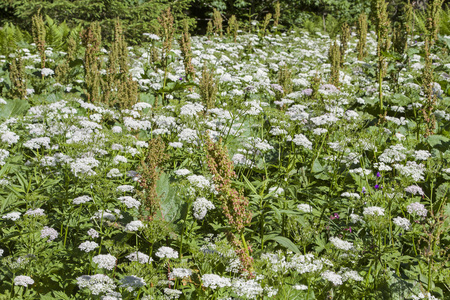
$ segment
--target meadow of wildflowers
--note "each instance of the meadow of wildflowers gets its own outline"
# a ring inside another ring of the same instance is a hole
[[[83,58],[81,45],[68,71],[70,81],[59,81],[54,71],[65,59],[66,53],[47,47],[45,69],[35,44],[25,46],[18,52],[0,57],[0,279],[0,299],[421,299],[450,299],[449,218],[450,138],[449,36],[440,36],[431,50],[436,100],[432,109],[434,128],[431,134],[421,108],[427,105],[426,93],[421,85],[425,61],[422,37],[412,36],[407,53],[389,69],[397,81],[386,75],[380,88],[376,74],[376,33],[367,33],[367,58],[358,61],[356,34],[351,34],[336,86],[330,83],[329,47],[333,40],[326,34],[292,31],[260,34],[240,31],[237,37],[191,36],[192,63],[196,76],[187,75],[179,44],[174,42],[163,62],[154,62],[152,55],[164,54],[168,48],[163,37],[141,47],[128,48],[128,66],[133,82],[138,83],[139,101],[126,107],[87,100],[83,67],[75,62]],[[25,100],[9,96],[11,82],[7,66],[20,55],[27,79]],[[213,71],[214,99],[200,88],[203,68]],[[106,64],[109,50],[102,49],[99,60]],[[383,111],[379,110],[379,90],[383,90]],[[106,65],[101,65],[98,76],[107,76]]]

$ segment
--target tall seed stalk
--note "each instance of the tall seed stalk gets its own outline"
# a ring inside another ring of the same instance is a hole
[[[192,64],[192,59],[191,40],[189,32],[189,27],[186,18],[183,22],[183,27],[184,29],[180,39],[179,40],[180,47],[182,54],[183,58],[183,62],[185,70],[186,77],[187,77],[191,80],[195,80],[195,70],[193,65]]]
[[[221,202],[222,210],[231,228],[231,232],[229,232],[229,236],[237,254],[239,257],[243,267],[242,272],[247,273],[252,277],[253,269],[253,259],[250,254],[251,249],[246,240],[244,234],[245,227],[249,225],[252,218],[252,214],[249,208],[249,200],[232,187],[232,181],[236,176],[233,163],[229,157],[226,146],[222,146],[222,139],[216,143],[212,142],[207,134],[205,145],[206,155],[209,171],[213,174],[213,178],[218,194],[218,200]]]
[[[138,196],[143,200],[140,210],[141,218],[143,218],[150,222],[154,220],[157,214],[161,209],[160,199],[156,191],[157,182],[161,174],[161,167],[164,162],[168,160],[170,156],[165,151],[165,145],[161,138],[159,137],[149,140],[148,146],[146,154],[142,160],[138,171],[141,176],[139,180],[139,184],[143,190],[137,192]]]
[[[410,0],[408,0],[408,2],[404,7],[404,15],[405,19],[404,19],[406,34],[406,39],[410,36],[411,41],[413,41],[414,29],[414,10],[413,6],[410,2]],[[406,52],[408,45],[408,41],[406,44],[405,52]]]
[[[433,90],[434,80],[434,76],[432,64],[432,60],[430,56],[431,48],[435,43],[439,29],[439,23],[443,0],[432,0],[432,2],[427,4],[427,11],[425,43],[425,65],[423,71],[423,79],[422,83],[426,98],[426,102],[422,110],[425,122],[426,129],[424,137],[427,137],[433,134],[436,127],[436,120],[433,111],[437,103],[437,98],[436,94]]]
[[[275,4],[274,22],[273,26],[275,30],[278,27],[279,23],[279,19],[281,15],[280,7],[280,3],[278,0]]]
[[[9,76],[11,84],[10,96],[13,98],[25,99],[27,95],[26,86],[26,77],[24,64],[20,56],[16,58],[14,58],[9,66]]]
[[[379,87],[379,91],[380,113],[384,110],[383,102],[382,85],[383,79],[386,75],[387,69],[387,63],[386,58],[383,53],[388,52],[389,48],[390,50],[391,42],[389,37],[390,25],[390,21],[388,17],[387,10],[387,3],[383,0],[372,0],[372,10],[374,13],[374,24],[376,29],[377,39],[377,54],[378,60],[377,75]]]
[[[433,113],[434,108],[437,102],[437,97],[433,90],[434,78],[432,63],[429,50],[430,46],[430,42],[426,36],[425,45],[425,64],[422,75],[422,85],[426,99],[426,102],[422,110],[423,116],[424,117],[426,130],[424,136],[425,138],[433,134],[436,126],[436,121],[435,116]]]
[[[357,46],[358,56],[358,60],[361,60],[365,58],[367,54],[366,46],[367,42],[367,17],[368,16],[363,13],[359,15],[358,22],[357,31],[358,41]]]
[[[290,94],[293,90],[292,77],[292,73],[290,68],[286,65],[281,68],[280,68],[278,80],[278,84],[283,87],[283,95],[285,95]]]
[[[426,37],[428,37],[430,45],[428,46],[432,47],[435,43],[439,29],[440,16],[444,0],[431,0],[427,5],[426,18],[427,16],[426,23]]]
[[[228,36],[233,36],[234,41],[236,44],[238,32],[239,28],[239,24],[235,16],[236,15],[232,15],[228,22],[227,33]]]
[[[344,61],[345,63],[345,58],[346,52],[348,48],[348,44],[350,37],[350,28],[347,23],[343,23],[341,27],[340,44],[340,63],[342,68]]]
[[[213,25],[211,20],[209,20],[207,24],[207,27],[206,34],[208,38],[208,40],[210,39],[213,34]]]
[[[162,25],[162,30],[161,37],[163,41],[162,53],[162,57],[161,61],[164,69],[163,88],[164,90],[167,82],[169,59],[169,55],[172,48],[174,37],[175,32],[174,23],[174,18],[171,12],[170,7],[168,7],[167,10],[163,11],[160,17],[158,17],[158,22]],[[165,105],[165,94],[163,91],[162,96],[162,104]],[[155,101],[155,106],[157,105],[157,101]]]
[[[214,108],[215,106],[216,94],[217,96],[218,88],[214,78],[214,70],[208,70],[205,63],[204,63],[202,71],[202,76],[199,83],[200,90],[200,94],[203,102],[207,108],[208,109]]]
[[[46,31],[44,22],[40,13],[38,13],[32,17],[32,28],[33,40],[36,45],[38,51],[41,59],[41,69],[45,68],[46,57],[45,52],[45,44]]]
[[[103,93],[103,102],[110,106],[118,105],[121,109],[130,108],[138,101],[138,83],[132,80],[132,76],[129,72],[129,62],[127,44],[124,36],[122,27],[119,19],[115,19],[114,39],[109,54],[106,77],[101,82]]]
[[[272,17],[272,14],[271,13],[267,13],[265,17],[261,31],[262,31],[262,35],[264,36],[266,35],[266,31],[267,27],[269,24]]]
[[[82,43],[85,48],[84,66],[85,74],[85,85],[86,89],[85,92],[89,101],[94,102],[99,102],[101,99],[101,91],[100,87],[101,81],[101,73],[100,75],[101,63],[99,57],[101,53],[100,51],[101,41],[101,30],[100,26],[98,22],[92,22],[89,27],[81,32],[81,37]]]
[[[339,46],[335,40],[334,43],[330,45],[329,52],[328,54],[331,65],[331,73],[329,81],[332,84],[337,87],[339,86],[339,77],[341,61],[341,51]]]
[[[76,47],[76,41],[71,36],[68,41],[68,47],[67,54],[64,61],[56,67],[55,72],[56,77],[56,81],[62,84],[69,84],[70,80],[70,63],[75,59]]]
[[[221,38],[223,35],[223,19],[221,15],[220,11],[214,8],[213,11],[213,16],[214,30],[215,34],[219,35]]]

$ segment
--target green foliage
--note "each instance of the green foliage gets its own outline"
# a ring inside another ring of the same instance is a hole
[[[117,17],[121,19],[128,42],[134,44],[139,42],[143,33],[150,32],[157,32],[160,28],[157,18],[164,9],[171,6],[173,14],[179,20],[192,1],[193,0],[180,0],[175,2],[168,0],[113,0],[109,1],[103,0],[55,0],[57,1],[43,0],[31,1],[25,0],[12,0],[7,3],[2,4],[4,9],[13,10],[16,22],[23,28],[31,28],[31,17],[39,10],[42,15],[47,15],[57,24],[66,24],[71,28],[80,26],[85,27],[89,26],[89,22],[98,21],[102,29],[103,38],[109,41],[113,39],[114,25],[114,21]],[[66,25],[59,25],[64,27],[58,30],[63,30]]]
[[[11,23],[6,23],[0,30],[0,54],[7,55],[16,51],[20,47],[18,46],[23,46],[24,42],[31,42],[31,36],[28,31],[22,30],[17,26],[16,26]]]

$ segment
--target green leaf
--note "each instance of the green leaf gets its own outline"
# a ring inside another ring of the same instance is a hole
[[[300,254],[300,252],[298,248],[292,241],[285,237],[280,236],[276,236],[274,237],[270,237],[267,239],[265,240],[272,240],[276,242],[280,245],[294,252],[295,253]]]
[[[164,218],[168,221],[173,221],[177,219],[181,214],[182,206],[183,204],[180,198],[176,196],[176,189],[170,185],[170,176],[166,173],[162,173],[157,182],[156,189],[157,193],[161,200],[161,207]]]
[[[247,178],[245,175],[242,175],[244,179],[247,184],[247,185],[251,190],[254,194],[258,194],[256,189],[253,185]]]
[[[7,104],[6,104],[1,107],[0,114],[0,120],[3,119],[7,119],[11,117],[22,115],[28,110],[30,106],[28,102],[28,101],[20,99],[16,99],[12,100],[6,100]]]
[[[431,147],[436,148],[443,152],[444,152],[449,148],[450,144],[450,139],[444,136],[440,135],[432,135],[427,138],[427,142]]]

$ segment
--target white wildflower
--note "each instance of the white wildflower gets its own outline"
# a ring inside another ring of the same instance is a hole
[[[119,169],[115,168],[114,168],[110,170],[107,175],[107,178],[118,177],[123,176],[123,175],[120,171]]]
[[[201,280],[203,284],[204,287],[213,289],[214,290],[218,288],[230,287],[231,285],[231,281],[229,278],[218,276],[220,275],[212,274],[206,274],[202,275]]]
[[[183,176],[187,175],[191,173],[192,172],[187,169],[177,169],[179,170],[175,170],[174,173],[179,176]]]
[[[199,197],[194,201],[193,206],[193,214],[196,219],[201,220],[205,217],[209,209],[210,210],[215,209],[215,207],[212,202],[203,197]]]
[[[19,212],[11,212],[7,214],[2,216],[3,220],[4,219],[15,221],[19,219],[20,219],[21,213]]]
[[[107,255],[99,254],[101,255],[94,256],[92,259],[92,260],[96,265],[97,263],[97,267],[102,268],[109,270],[112,270],[116,265],[117,259],[113,256],[110,254],[105,254]]]
[[[82,251],[89,253],[88,252],[92,251],[99,246],[96,242],[91,241],[87,241],[82,243],[81,243],[78,248]]]
[[[132,192],[134,191],[134,187],[130,185],[121,185],[117,187],[116,190],[120,192]]]
[[[134,232],[140,230],[138,229],[142,228],[146,226],[139,220],[134,220],[136,221],[132,221],[125,226],[125,230],[130,232]]]
[[[168,276],[169,280],[174,280],[175,278],[184,279],[182,278],[187,278],[192,275],[192,270],[184,268],[174,268],[173,267],[172,272],[170,272]]]
[[[309,204],[303,204],[305,203],[297,205],[298,210],[303,211],[301,212],[311,213],[313,209]]]
[[[89,196],[86,195],[78,197],[74,199],[73,200],[73,204],[83,204],[88,202],[92,200],[93,199]]]
[[[178,258],[178,253],[173,250],[172,248],[163,246],[158,249],[158,250],[155,254],[157,257],[162,258],[170,258],[174,259]]]
[[[147,255],[141,252],[137,251],[132,253],[125,257],[128,259],[133,262],[138,262],[141,264],[145,264],[150,263],[154,260]]]
[[[415,202],[408,205],[407,208],[408,213],[412,214],[416,214],[417,216],[421,216],[426,217],[427,215],[427,210],[424,205],[418,202]]]
[[[19,275],[21,276],[16,276],[14,279],[14,285],[17,286],[21,286],[28,287],[28,285],[32,285],[34,284],[34,280],[30,277],[29,276]]]
[[[397,217],[393,219],[393,223],[398,226],[404,229],[405,230],[409,230],[409,229],[411,225],[410,221],[408,219],[400,217]]]
[[[142,287],[146,285],[146,283],[143,278],[138,277],[133,275],[129,276],[126,276],[121,279],[120,282],[121,285],[118,287],[125,288],[129,292],[131,292]]]
[[[331,237],[330,240],[331,243],[337,248],[341,250],[343,250],[347,251],[352,249],[353,247],[353,243],[345,241],[337,237]]]
[[[90,276],[88,275],[84,275],[77,278],[77,283],[80,288],[88,288],[91,292],[94,295],[98,295],[103,293],[112,292],[116,287],[115,283],[114,285],[114,280],[103,274],[98,274]]]
[[[37,216],[45,216],[44,209],[40,208],[38,208],[33,210],[29,209],[24,215]]]
[[[342,276],[334,272],[327,270],[321,274],[322,278],[327,280],[333,283],[334,286],[342,285],[343,281],[343,280]]]
[[[58,237],[59,233],[54,229],[46,226],[45,225],[41,231],[41,238],[45,238],[48,237],[48,238],[47,242],[49,243]]]
[[[130,196],[123,196],[118,198],[118,200],[122,203],[128,208],[134,208],[138,209],[141,204],[139,201]]]
[[[384,213],[385,209],[380,207],[372,206],[373,207],[368,207],[364,208],[363,213],[363,215],[376,216],[384,216]]]

